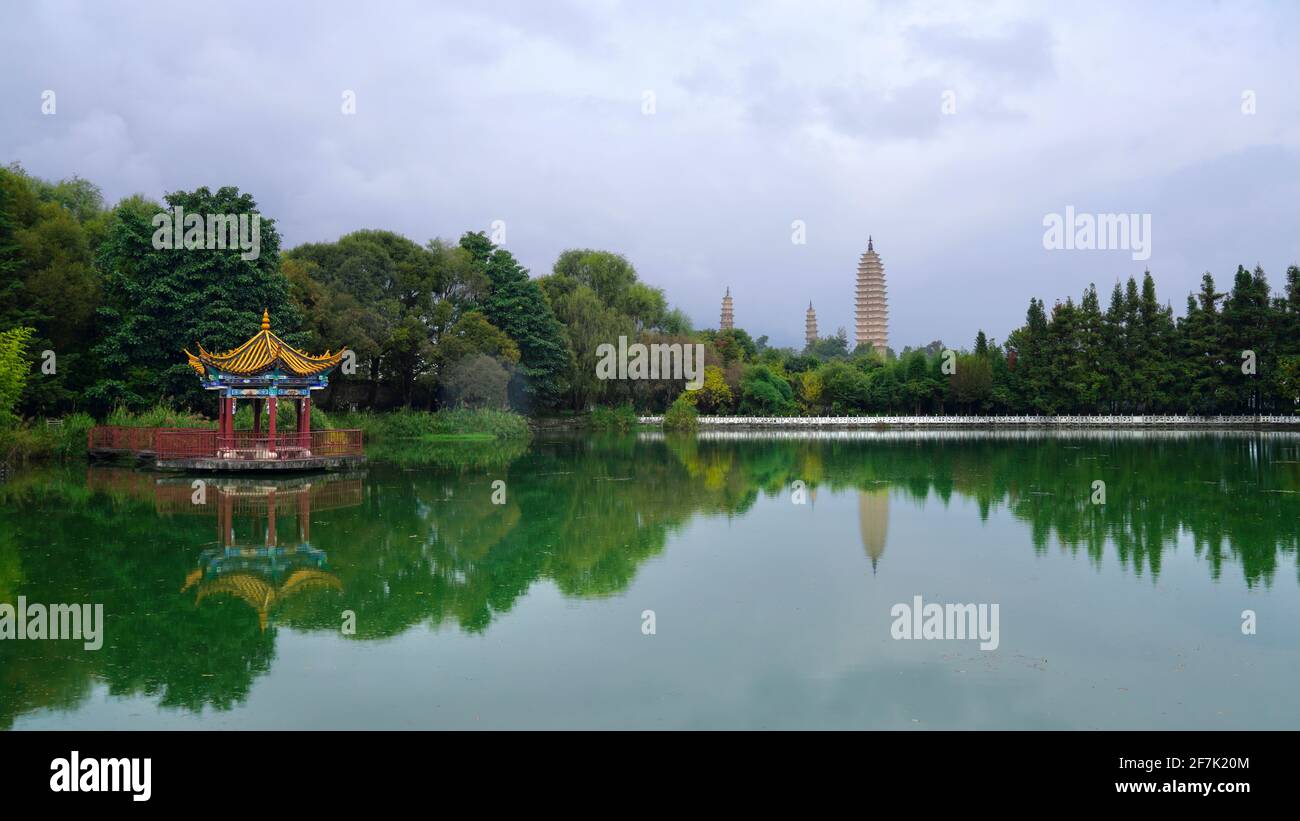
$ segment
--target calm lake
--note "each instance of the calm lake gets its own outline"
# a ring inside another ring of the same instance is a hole
[[[510,446],[468,443],[376,452],[362,472],[269,479],[181,476],[97,465],[11,471],[0,487],[0,603],[102,603],[103,647],[91,651],[75,640],[0,640],[0,728],[1300,728],[1295,683],[1300,672],[1300,433],[810,433],[544,437]],[[998,605],[997,648],[981,651],[979,639],[895,640],[893,607],[925,603]]]

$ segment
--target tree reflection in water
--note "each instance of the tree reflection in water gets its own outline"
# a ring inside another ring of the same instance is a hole
[[[1246,588],[1273,585],[1284,556],[1295,557],[1300,541],[1300,436],[1290,433],[991,435],[956,435],[781,437],[658,435],[559,438],[501,446],[458,443],[448,449],[421,445],[393,463],[375,462],[366,475],[307,477],[286,481],[210,478],[204,504],[193,505],[192,477],[168,477],[121,468],[58,469],[16,473],[0,487],[0,601],[103,602],[106,620],[104,648],[89,654],[62,642],[0,642],[0,727],[33,710],[71,708],[101,683],[112,695],[146,695],[165,708],[226,709],[246,698],[253,681],[272,667],[278,630],[291,629],[361,642],[399,635],[419,625],[482,633],[542,581],[573,598],[609,597],[627,590],[640,568],[696,517],[746,515],[763,497],[787,501],[794,480],[805,482],[812,505],[832,494],[854,493],[863,567],[887,575],[890,505],[947,505],[956,497],[972,502],[972,517],[1009,516],[1025,524],[1026,542],[1037,552],[1056,548],[1096,563],[1114,554],[1127,572],[1158,579],[1165,554],[1183,538],[1216,580],[1229,566]],[[1107,482],[1106,505],[1088,501],[1096,478]],[[356,613],[356,635],[339,633],[344,610]],[[506,480],[505,504],[492,504],[492,481]]]

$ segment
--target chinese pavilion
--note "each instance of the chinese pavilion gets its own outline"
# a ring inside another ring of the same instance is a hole
[[[311,391],[326,388],[328,375],[342,360],[346,350],[314,356],[295,349],[270,330],[269,312],[264,311],[260,332],[236,348],[221,354],[210,353],[198,345],[198,355],[185,351],[190,365],[200,376],[204,389],[218,391],[219,408],[217,437],[219,450],[238,450],[233,421],[238,398],[251,399],[253,406],[253,440],[260,439],[263,406],[267,408],[267,454],[273,459],[280,445],[304,452],[310,451],[310,421]],[[295,437],[285,438],[277,437],[277,407],[281,397],[296,403],[298,424]]]
[[[269,313],[264,310],[260,331],[245,343],[225,353],[212,353],[199,346],[197,355],[186,350],[189,366],[198,374],[205,389],[217,392],[219,409],[217,429],[93,427],[88,434],[88,453],[93,456],[131,453],[161,469],[219,470],[223,471],[339,469],[364,462],[361,430],[310,430],[311,392],[327,387],[329,374],[345,359],[346,349],[317,356],[295,349],[271,331]],[[277,408],[283,398],[296,403],[296,423],[294,431],[277,431]],[[241,398],[251,401],[253,409],[252,430],[235,430],[236,403]],[[266,431],[261,428],[264,407],[266,411]]]

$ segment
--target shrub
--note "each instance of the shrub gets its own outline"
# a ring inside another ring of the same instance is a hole
[[[457,408],[432,412],[403,409],[387,413],[361,412],[347,412],[335,415],[331,422],[334,428],[357,428],[362,430],[367,442],[376,442],[384,440],[417,439],[439,436],[478,434],[504,438],[528,437],[531,433],[527,421],[523,416],[508,410]]]
[[[122,406],[114,408],[103,423],[112,426],[137,427],[206,428],[215,426],[213,421],[199,414],[182,410],[178,410],[163,404],[158,404],[139,412],[134,412]]]
[[[593,411],[590,418],[590,425],[594,430],[627,432],[636,428],[639,416],[630,404],[625,404],[615,408],[596,407]]]
[[[663,418],[663,426],[665,430],[676,431],[696,431],[698,427],[698,412],[693,404],[683,396],[679,396],[666,411]]]
[[[291,399],[282,399],[277,410],[277,432],[289,432],[298,430],[297,422],[296,403]],[[252,402],[240,400],[237,404],[235,419],[235,430],[252,430],[253,414]],[[336,427],[327,413],[313,404],[310,410],[310,426],[312,430],[330,430]],[[268,428],[268,409],[263,405],[261,424],[261,429],[264,433]]]
[[[505,408],[507,404],[507,389],[512,373],[493,357],[483,354],[475,354],[463,358],[447,367],[442,378],[442,392],[445,401],[473,408]]]
[[[34,332],[33,328],[20,327],[0,332],[0,425],[13,424],[16,420],[13,410],[22,394],[28,377],[29,364],[26,358],[27,345]]]
[[[700,389],[687,391],[686,398],[700,410],[706,413],[725,413],[729,411],[733,401],[733,395],[730,387],[725,380],[725,375],[721,368],[714,365],[705,366],[703,384]]]
[[[796,410],[792,388],[784,378],[764,365],[754,365],[745,370],[741,385],[740,413],[745,414],[767,416],[783,416],[793,414]]]

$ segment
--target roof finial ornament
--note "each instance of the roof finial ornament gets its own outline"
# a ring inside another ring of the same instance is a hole
[[[265,308],[261,324],[261,330],[266,331],[270,330],[270,326],[269,313]]]
[[[873,247],[873,241],[871,235],[869,235],[869,239],[868,248],[869,251],[874,250]]]

